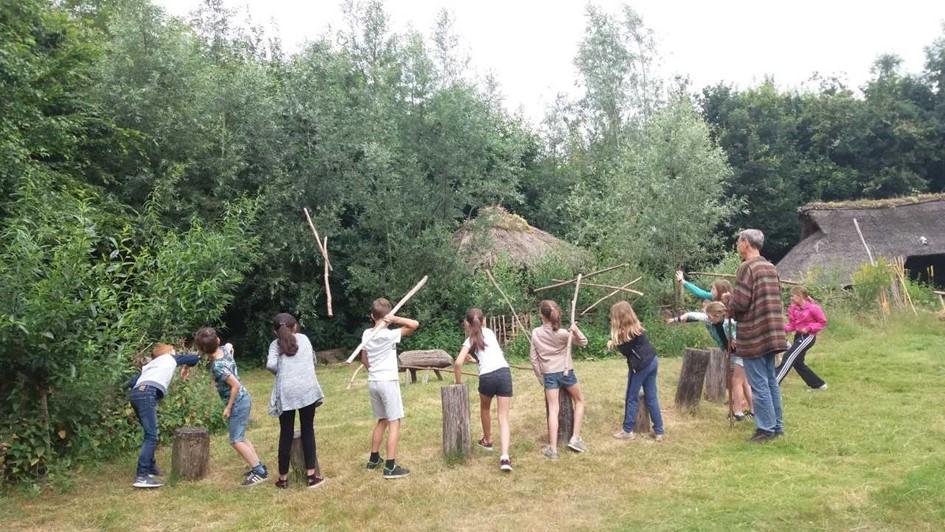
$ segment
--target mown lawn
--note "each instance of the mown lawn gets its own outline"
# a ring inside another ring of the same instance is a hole
[[[244,468],[222,434],[212,437],[211,476],[198,483],[176,483],[151,492],[130,488],[135,457],[128,453],[102,465],[81,467],[71,488],[32,496],[13,490],[0,499],[3,529],[320,529],[343,530],[378,529],[576,529],[942,530],[945,526],[945,323],[925,315],[863,325],[835,319],[807,360],[830,384],[829,391],[809,393],[794,373],[784,386],[786,437],[764,446],[745,443],[754,427],[747,421],[730,430],[723,405],[705,403],[697,416],[678,415],[671,406],[680,363],[678,358],[661,358],[660,395],[667,427],[666,442],[612,440],[621,413],[627,366],[618,358],[579,363],[577,370],[588,399],[584,436],[590,451],[584,455],[562,452],[562,460],[552,463],[540,457],[544,408],[540,388],[531,373],[514,371],[516,391],[512,416],[514,473],[502,474],[497,467],[497,454],[478,451],[463,465],[446,465],[441,456],[439,386],[436,381],[403,387],[407,411],[399,460],[413,472],[406,480],[384,481],[380,473],[363,470],[372,421],[364,379],[348,392],[344,389],[351,367],[320,368],[317,372],[328,397],[316,417],[319,460],[329,481],[323,489],[278,491],[269,483],[247,489],[236,486]],[[275,470],[278,423],[264,412],[272,379],[264,370],[244,374],[256,402],[249,436],[269,465]],[[480,437],[477,403],[472,404],[474,441]],[[159,451],[159,464],[169,470],[170,448]],[[469,378],[473,400],[476,379]]]

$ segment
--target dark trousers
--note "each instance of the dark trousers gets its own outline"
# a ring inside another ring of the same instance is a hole
[[[791,369],[793,367],[810,388],[819,388],[826,383],[809,367],[805,363],[805,357],[808,351],[814,344],[816,340],[816,336],[796,333],[793,344],[783,355],[781,364],[776,370],[778,384],[780,385]]]
[[[315,469],[316,450],[314,434],[314,423],[315,403],[298,409],[300,423],[302,448],[306,469]],[[294,423],[296,410],[290,410],[281,413],[279,417],[280,425],[280,433],[278,451],[279,475],[288,475],[289,468],[291,447],[294,437]]]
[[[129,394],[129,400],[141,426],[144,434],[137,464],[136,476],[144,476],[150,474],[158,474],[155,459],[155,453],[159,439],[157,420],[157,407],[160,393],[158,389],[151,386],[143,386],[139,388],[133,388]]]

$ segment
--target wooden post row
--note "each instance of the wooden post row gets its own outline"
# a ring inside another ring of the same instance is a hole
[[[726,400],[728,368],[726,366],[727,358],[725,353],[721,350],[717,348],[709,349],[709,360],[705,374],[704,389],[704,398],[709,401],[720,403],[724,403]]]
[[[685,351],[675,398],[675,404],[678,410],[693,412],[698,408],[702,394],[705,376],[709,361],[709,351],[687,348]]]

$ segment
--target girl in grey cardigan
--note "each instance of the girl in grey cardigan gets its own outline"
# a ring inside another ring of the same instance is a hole
[[[313,488],[323,484],[324,479],[315,474],[316,450],[314,436],[314,415],[316,407],[321,404],[324,396],[316,376],[313,349],[309,339],[299,332],[298,322],[291,314],[281,313],[273,318],[272,327],[277,339],[270,344],[267,360],[267,369],[276,375],[272,391],[269,408],[270,415],[279,417],[280,431],[278,454],[279,478],[275,486],[284,489],[288,487],[287,477],[289,468],[291,446],[294,436],[294,423],[296,410],[299,414],[302,448],[308,477],[307,481],[308,487]]]

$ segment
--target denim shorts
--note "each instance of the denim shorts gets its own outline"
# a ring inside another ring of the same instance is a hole
[[[577,384],[578,382],[574,369],[571,369],[566,377],[563,372],[543,374],[543,379],[544,389],[554,389],[567,388]]]
[[[231,444],[245,441],[245,434],[250,418],[252,402],[250,394],[246,393],[242,398],[236,400],[231,410],[231,414],[228,420],[228,425],[229,439]]]

